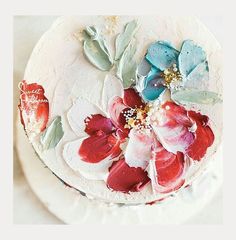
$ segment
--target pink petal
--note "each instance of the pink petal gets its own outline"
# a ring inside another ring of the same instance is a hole
[[[200,161],[204,156],[206,152],[208,147],[209,147],[213,144],[214,140],[214,134],[211,129],[208,125],[208,117],[204,115],[202,115],[193,111],[189,111],[188,113],[189,117],[193,119],[196,123],[197,127],[195,134],[196,136],[194,142],[188,147],[187,152],[188,156],[195,160],[196,160]]]
[[[141,191],[144,186],[150,182],[150,180],[148,176],[147,177],[147,172],[140,168],[129,167],[125,161],[124,158],[122,158],[111,166],[109,175],[107,181],[107,186],[112,189],[116,191],[125,192],[123,193],[136,192]]]
[[[44,94],[44,90],[42,86],[37,84],[38,83],[27,84],[25,80],[23,80],[20,84],[20,102],[19,106],[20,112],[21,122],[26,128],[29,126],[34,126],[38,129],[29,129],[29,130],[42,132],[46,127],[47,121],[48,123],[49,109],[49,104],[48,100]]]
[[[151,151],[153,142],[154,142],[152,133],[146,134],[136,131],[138,130],[132,129],[129,134],[129,137],[127,146],[125,152],[125,160],[127,164],[131,167],[140,167],[144,170],[146,168],[151,158]]]
[[[112,122],[116,127],[117,128],[123,131],[123,134],[128,135],[129,130],[125,128],[124,127],[126,123],[125,117],[124,116],[123,111],[128,109],[126,105],[123,103],[123,99],[119,97],[116,97],[112,99],[112,100],[109,104],[109,111],[110,117],[112,121]]]
[[[141,97],[139,95],[137,91],[134,90],[136,89],[130,88],[124,90],[124,104],[125,104],[130,107],[132,108],[141,107],[145,107],[145,103],[143,102]]]
[[[83,141],[79,149],[78,153],[82,159],[83,161],[91,163],[96,163],[101,161],[108,157],[113,158],[117,157],[121,152],[120,145],[120,141],[112,134],[104,134],[104,132],[97,131],[96,135],[94,135],[89,137]]]
[[[91,117],[87,117],[85,120],[86,128],[85,127],[85,132],[89,134],[89,135],[93,135],[99,130],[107,134],[112,132],[113,131],[113,127],[112,123],[110,119],[105,117],[100,114],[93,114],[95,115],[91,115]]]
[[[179,151],[182,152],[186,152],[186,150],[193,142],[195,138],[195,134],[189,130],[194,125],[194,121],[189,118],[186,110],[182,107],[172,102],[169,101],[160,106],[162,107],[157,111],[156,115],[156,121],[152,122],[152,126],[154,130],[161,142],[164,147],[169,151],[175,154]]]

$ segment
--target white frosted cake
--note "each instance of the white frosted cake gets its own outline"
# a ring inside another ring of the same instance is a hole
[[[109,203],[126,204],[155,204],[184,189],[200,176],[217,154],[221,140],[222,126],[222,109],[221,48],[213,36],[197,19],[190,17],[126,16],[79,16],[77,17],[60,17],[42,37],[34,49],[27,66],[23,80],[19,85],[21,93],[19,105],[21,120],[29,140],[42,162],[53,172],[56,177],[68,186],[79,191],[83,196]]]

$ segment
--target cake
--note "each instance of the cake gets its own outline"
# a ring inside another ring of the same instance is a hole
[[[184,17],[180,18],[152,16],[80,16],[78,17],[61,17],[53,25],[49,31],[44,34],[34,49],[26,68],[24,78],[19,85],[21,95],[19,105],[21,121],[30,142],[41,160],[63,183],[78,191],[86,197],[117,204],[154,204],[184,189],[202,174],[217,153],[221,140],[222,125],[221,48],[215,39],[197,19]]]

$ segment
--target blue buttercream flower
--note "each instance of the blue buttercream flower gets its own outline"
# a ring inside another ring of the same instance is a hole
[[[141,92],[144,99],[148,101],[152,101],[158,98],[163,91],[167,88],[170,89],[171,92],[180,90],[182,88],[187,87],[190,82],[191,87],[201,80],[208,80],[209,74],[208,63],[206,59],[206,55],[204,50],[199,46],[195,44],[192,40],[187,40],[183,42],[180,51],[176,50],[170,43],[163,41],[158,41],[150,45],[146,54],[145,59],[149,64],[150,70],[143,80],[143,86]]]

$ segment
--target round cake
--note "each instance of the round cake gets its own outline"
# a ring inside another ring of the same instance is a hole
[[[196,18],[187,17],[130,16],[80,16],[76,17],[60,17],[42,37],[34,49],[27,66],[23,80],[19,83],[20,95],[19,109],[21,120],[28,138],[39,157],[58,179],[88,198],[116,204],[154,204],[186,188],[207,169],[208,165],[216,157],[221,140],[222,126],[222,109],[221,48],[213,36]]]

